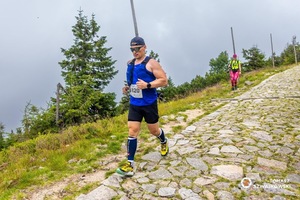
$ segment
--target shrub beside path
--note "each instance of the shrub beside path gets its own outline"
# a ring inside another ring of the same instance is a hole
[[[87,194],[82,194],[76,198],[77,200],[120,199],[124,200],[131,199],[184,199],[188,200],[207,199],[211,200],[216,199],[224,200],[239,199],[251,200],[256,199],[270,199],[274,200],[293,199],[300,199],[300,85],[300,65],[272,76],[242,95],[228,101],[224,106],[212,113],[202,118],[182,131],[169,137],[170,151],[168,157],[161,157],[158,150],[143,155],[136,164],[135,175],[131,178],[123,178],[116,174],[113,174],[101,182],[100,186]]]

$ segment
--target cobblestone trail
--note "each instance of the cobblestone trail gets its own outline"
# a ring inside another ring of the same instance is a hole
[[[174,135],[169,138],[170,152],[168,156],[164,158],[156,151],[143,155],[141,161],[136,164],[136,172],[133,177],[124,179],[115,173],[102,182],[100,186],[89,193],[78,196],[76,200],[117,199],[183,199],[190,200],[207,199],[211,200],[216,199],[224,200],[239,199],[251,200],[256,199],[270,199],[274,200],[293,199],[300,199],[300,85],[300,65],[267,79],[249,91],[231,100],[218,110],[204,117],[180,133]]]

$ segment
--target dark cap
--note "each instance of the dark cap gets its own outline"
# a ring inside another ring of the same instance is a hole
[[[130,45],[131,46],[141,45],[145,45],[144,39],[140,37],[136,36],[138,37],[135,37],[131,40]]]

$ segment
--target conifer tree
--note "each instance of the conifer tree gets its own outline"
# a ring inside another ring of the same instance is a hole
[[[265,56],[257,46],[253,46],[253,47],[247,50],[246,49],[242,49],[243,56],[247,62],[242,63],[242,67],[243,71],[250,71],[259,69],[263,67],[264,67],[266,61],[265,60]]]
[[[103,93],[104,89],[118,72],[114,67],[115,61],[108,54],[111,49],[104,46],[107,41],[105,36],[99,37],[97,33],[99,32],[100,28],[95,20],[95,16],[93,13],[91,20],[84,16],[82,10],[80,10],[79,14],[76,18],[77,22],[72,28],[72,31],[75,38],[74,43],[69,49],[60,49],[66,58],[59,63],[62,69],[62,75],[66,84],[65,89],[66,93],[62,97],[61,114],[63,123],[69,124],[80,123],[97,119],[108,116],[113,116],[115,108],[115,94],[111,93]]]
[[[227,51],[222,51],[216,59],[212,58],[209,63],[210,68],[209,73],[213,74],[216,73],[216,74],[221,73],[226,73],[228,70],[229,57]]]
[[[4,136],[3,138],[4,132],[4,128],[5,128],[3,124],[2,123],[1,121],[0,124],[0,150],[4,148],[5,145],[4,140]]]
[[[287,65],[294,64],[295,62],[295,57],[293,44],[287,44],[286,47],[283,52],[282,52],[280,57],[283,65]],[[297,59],[298,63],[300,59],[300,47],[299,43],[296,43],[295,46],[296,53]]]

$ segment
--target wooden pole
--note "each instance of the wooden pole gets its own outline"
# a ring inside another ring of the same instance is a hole
[[[59,93],[60,89],[60,83],[57,84],[56,99],[56,125],[58,125],[59,115],[59,107],[60,95],[60,91]]]
[[[137,22],[135,12],[133,0],[130,0],[131,4],[131,7],[133,19],[135,34],[135,36],[139,36],[138,31]]]
[[[233,46],[233,50],[234,54],[236,54],[235,47],[234,39],[233,32],[233,28],[231,26],[231,33]]]
[[[67,93],[63,86],[59,83],[57,84],[56,99],[56,124],[59,125],[59,118],[60,114],[59,110],[60,98],[60,91],[61,89],[64,93],[68,94]]]
[[[296,66],[297,64],[297,54],[295,46],[296,44],[296,36],[293,36],[293,46],[294,50],[295,60]]]
[[[275,67],[274,60],[274,56],[273,45],[272,38],[272,34],[270,34],[271,45],[272,57],[272,63],[273,67]]]

